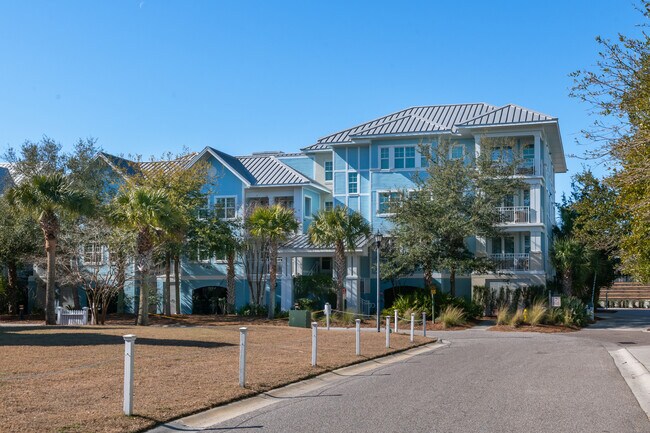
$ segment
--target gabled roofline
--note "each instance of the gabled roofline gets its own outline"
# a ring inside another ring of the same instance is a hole
[[[191,167],[199,161],[202,157],[208,153],[218,161],[240,180],[249,188],[252,184],[249,180],[244,177],[236,170],[229,164],[209,146],[207,146],[193,158],[190,161],[187,166],[187,168]]]

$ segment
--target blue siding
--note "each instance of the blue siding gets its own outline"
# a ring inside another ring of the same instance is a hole
[[[359,159],[358,155],[359,149],[358,147],[348,147],[347,150],[347,161],[350,167],[350,169],[357,170],[359,169]]]
[[[340,147],[333,150],[333,160],[334,170],[347,170],[346,157],[346,148]]]
[[[360,148],[360,154],[359,169],[362,170],[366,170],[370,168],[370,148],[367,146]]]
[[[346,183],[347,185],[346,178],[346,173],[339,172],[341,173],[334,173],[334,186],[333,190],[334,194],[341,195],[347,193],[346,188]]]

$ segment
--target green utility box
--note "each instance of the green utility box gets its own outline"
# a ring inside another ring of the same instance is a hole
[[[289,310],[289,326],[307,328],[311,327],[311,312],[308,310]]]

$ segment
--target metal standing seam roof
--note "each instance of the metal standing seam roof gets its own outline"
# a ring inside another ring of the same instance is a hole
[[[288,250],[312,250],[333,251],[335,246],[320,247],[322,246],[316,246],[311,242],[308,234],[298,234],[280,246],[278,253]],[[360,235],[355,242],[355,250],[359,250],[366,246],[370,239]]]
[[[196,153],[190,153],[177,159],[172,160],[152,161],[142,162],[136,163],[145,176],[149,173],[155,171],[162,171],[163,174],[169,174],[185,168],[189,162],[195,157]]]
[[[21,183],[24,180],[25,176],[17,170],[15,164],[9,163],[0,163],[0,181],[3,183],[0,186],[6,186],[10,183],[17,184]],[[11,182],[5,182],[8,178]],[[0,192],[2,189],[0,187]]]
[[[398,134],[456,132],[459,127],[466,126],[499,125],[548,121],[555,119],[550,116],[512,104],[499,107],[484,103],[471,103],[467,104],[438,105],[411,107],[324,137],[318,140],[316,144],[303,148],[302,151],[310,151],[328,149],[330,144],[337,144],[350,143],[354,138],[368,136]]]
[[[277,185],[298,184],[307,184],[315,182],[294,169],[283,163],[274,156],[270,155],[253,155],[251,156],[242,156],[237,158],[254,179],[254,185],[259,186]]]

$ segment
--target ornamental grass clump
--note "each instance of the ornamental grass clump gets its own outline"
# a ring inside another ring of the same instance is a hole
[[[441,313],[438,319],[442,324],[444,328],[463,325],[466,323],[466,314],[461,308],[452,306],[447,306]]]
[[[510,317],[509,308],[507,305],[503,305],[499,309],[498,308],[496,321],[497,325],[508,325],[510,322]]]
[[[524,314],[523,310],[519,309],[517,309],[517,310],[513,315],[510,320],[510,325],[516,327],[518,327],[524,323]]]
[[[528,315],[528,323],[532,326],[536,326],[543,322],[545,318],[547,310],[546,305],[544,301],[538,300],[530,307]]]

